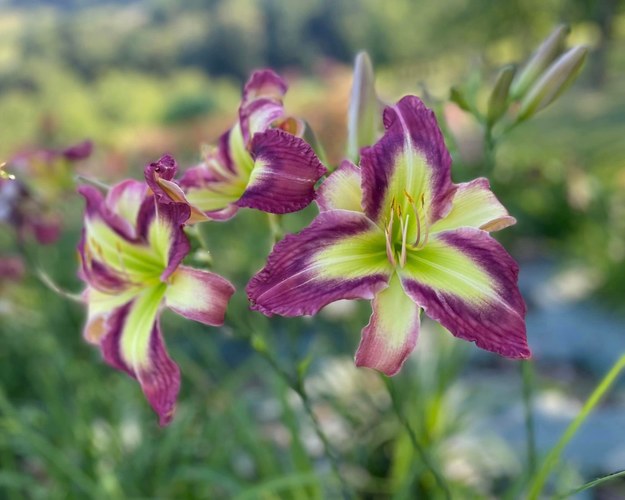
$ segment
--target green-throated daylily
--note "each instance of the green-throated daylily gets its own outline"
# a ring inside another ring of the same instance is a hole
[[[85,226],[79,248],[81,259],[80,277],[88,284],[83,296],[88,306],[88,317],[84,332],[86,340],[99,346],[107,363],[137,379],[147,399],[159,416],[161,426],[169,423],[173,415],[180,382],[179,369],[166,352],[159,325],[159,312],[164,304],[184,317],[214,326],[223,324],[227,304],[235,288],[220,275],[180,265],[191,248],[182,227],[190,217],[190,206],[164,199],[142,182],[128,179],[112,187],[105,196],[92,186],[82,186],[79,190],[86,200]],[[146,177],[162,163],[175,172],[175,162],[168,156],[146,167]]]
[[[205,149],[203,163],[186,171],[180,182],[187,201],[195,209],[205,213],[208,218],[224,220],[233,216],[240,207],[247,207],[278,214],[297,211],[307,206],[314,198],[314,185],[326,171],[309,145],[301,139],[304,129],[304,122],[285,115],[282,100],[287,88],[286,83],[271,70],[255,71],[245,86],[237,123],[219,139],[218,146]],[[165,189],[169,187],[176,190],[170,183],[159,181]]]
[[[516,222],[489,190],[488,181],[483,178],[457,185],[451,182],[451,159],[434,115],[417,97],[407,96],[385,109],[383,119],[386,132],[376,144],[361,151],[360,168],[346,161],[323,182],[316,195],[321,214],[299,234],[288,236],[276,245],[265,267],[248,283],[247,290],[253,309],[266,313],[290,316],[314,314],[328,303],[341,299],[372,299],[373,313],[369,324],[364,328],[356,359],[356,365],[372,367],[389,375],[396,373],[415,346],[419,330],[421,309],[456,336],[476,343],[480,347],[514,359],[530,356],[525,333],[525,305],[517,286],[518,265],[487,231],[500,229]]]

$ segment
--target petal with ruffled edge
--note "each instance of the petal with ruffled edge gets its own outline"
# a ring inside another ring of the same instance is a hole
[[[430,229],[430,233],[435,233],[443,231],[456,229],[462,227],[473,227],[488,231],[496,231],[514,224],[516,220],[512,217],[491,191],[487,178],[479,178],[470,182],[459,184],[452,200],[452,208],[446,216],[435,223]]]
[[[157,318],[160,304],[165,292],[165,284],[144,290],[135,300],[120,307],[108,318],[105,327],[107,332],[101,337],[100,345],[105,361],[112,366],[127,373],[138,380],[148,401],[158,415],[160,425],[167,425],[173,417],[180,384],[180,374],[178,366],[171,360],[165,348]]]
[[[334,209],[339,209],[362,212],[361,202],[362,200],[361,177],[361,173],[359,168],[349,161],[343,161],[340,166],[325,179],[318,189],[316,195],[315,200],[321,212]]]
[[[229,299],[235,291],[234,286],[226,279],[214,273],[181,266],[169,278],[168,288],[165,297],[166,305],[179,314],[189,319],[201,322],[208,325],[217,326],[222,326]]]
[[[303,140],[281,130],[273,129],[254,135],[251,148],[255,163],[247,188],[237,203],[238,207],[247,207],[254,208],[267,212],[281,214],[301,210],[313,201],[315,193],[314,188],[315,184],[326,171],[310,146]]]
[[[450,210],[454,187],[450,176],[451,158],[446,148],[442,134],[438,126],[435,115],[416,96],[405,96],[396,105],[387,107],[384,112],[384,123],[386,130],[383,137],[374,146],[361,150],[361,162],[364,212],[375,222],[388,217],[393,203],[398,203],[403,214],[411,214],[416,210],[410,205],[415,205],[420,218],[428,226],[444,216]],[[417,231],[412,214],[413,222],[411,226],[409,239],[412,240]]]
[[[189,205],[191,210],[191,215],[185,224],[191,224],[208,220],[208,218],[201,209],[191,204],[187,199],[182,189],[176,182],[174,178],[177,171],[177,163],[171,155],[165,155],[157,161],[146,165],[144,169],[144,176],[147,184],[153,192],[158,203],[166,204],[171,203],[181,203]]]
[[[312,315],[331,302],[341,299],[371,299],[380,290],[386,287],[392,270],[386,256],[384,233],[363,214],[340,210],[332,210],[321,214],[306,228],[296,235],[288,235],[274,247],[265,267],[251,279],[247,286],[247,291],[251,304],[251,308],[269,316],[276,314],[287,316]]]
[[[464,228],[437,234],[422,250],[409,252],[406,266],[399,272],[407,294],[423,309],[429,317],[439,322],[456,337],[475,342],[478,347],[512,358],[528,358],[530,354],[526,337],[525,316],[526,308],[518,288],[518,266],[498,242],[481,229]]]
[[[355,357],[356,366],[364,366],[378,370],[390,376],[398,372],[405,361],[416,345],[420,324],[420,314],[421,310],[406,294],[398,276],[394,275],[390,281],[389,287],[377,293],[372,303],[373,311],[369,324],[363,329],[361,341]]]

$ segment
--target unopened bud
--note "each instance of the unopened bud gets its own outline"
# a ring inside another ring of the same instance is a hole
[[[502,68],[498,76],[496,82],[488,102],[487,117],[487,123],[491,126],[498,121],[508,108],[508,98],[510,86],[516,70],[515,66],[511,65]]]
[[[511,94],[514,99],[520,99],[525,95],[529,88],[558,56],[564,50],[564,41],[570,30],[569,26],[565,25],[559,25],[540,46],[525,66],[523,70],[517,77],[512,85]]]
[[[380,106],[375,90],[374,83],[375,78],[371,61],[366,52],[360,52],[355,58],[354,75],[348,111],[348,138],[347,151],[348,157],[354,161],[358,160],[360,149],[365,146],[371,145],[377,140],[377,136],[382,124]]]
[[[450,101],[454,103],[459,106],[462,110],[470,112],[472,111],[471,107],[463,92],[456,87],[452,87],[450,91],[450,98],[449,96]]]
[[[522,121],[530,117],[546,107],[558,97],[577,77],[584,63],[588,53],[588,48],[583,46],[579,46],[571,49],[564,54],[556,61],[552,65],[544,74],[540,79],[530,90],[523,100],[517,117],[517,121]]]

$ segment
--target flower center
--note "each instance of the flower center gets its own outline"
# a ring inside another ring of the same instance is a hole
[[[393,266],[405,267],[408,248],[416,251],[421,249],[427,244],[429,233],[424,193],[420,196],[419,200],[415,200],[408,192],[404,190],[404,198],[400,204],[394,196],[391,202],[390,213],[384,230],[385,232],[387,257]],[[413,239],[413,243],[408,242]]]

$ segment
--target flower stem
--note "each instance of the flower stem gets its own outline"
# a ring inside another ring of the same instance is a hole
[[[532,477],[536,469],[536,450],[535,427],[533,412],[532,392],[534,377],[533,366],[530,361],[522,361],[521,364],[523,403],[524,404],[527,454],[527,469],[528,477]]]
[[[556,444],[549,452],[538,472],[530,484],[528,499],[533,500],[538,499],[551,472],[557,463],[564,448],[574,436],[579,428],[589,415],[620,374],[625,367],[625,354],[622,354],[598,385],[583,406],[579,414],[569,425]]]
[[[400,402],[397,396],[396,389],[391,378],[383,375],[381,375],[390,395],[394,411],[398,419],[408,434],[413,447],[426,467],[430,472],[447,500],[451,500],[452,496],[448,486],[444,478],[432,461],[418,439],[408,420],[402,411]]]

